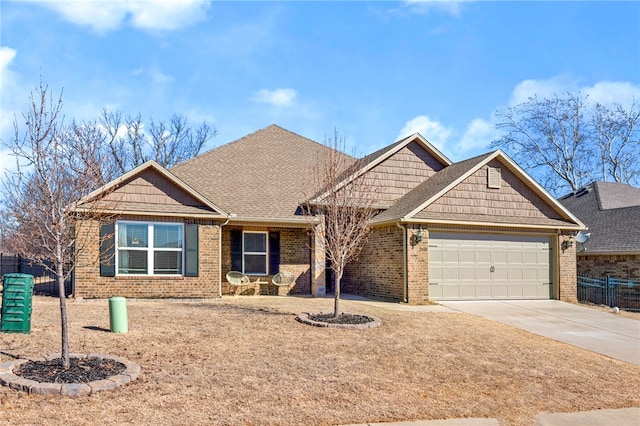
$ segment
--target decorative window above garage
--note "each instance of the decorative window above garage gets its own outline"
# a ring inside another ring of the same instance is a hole
[[[497,167],[488,167],[487,182],[488,188],[494,188],[499,189],[501,186],[501,169]]]

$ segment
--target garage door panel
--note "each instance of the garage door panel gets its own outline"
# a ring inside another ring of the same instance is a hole
[[[486,251],[482,250],[484,251],[476,251],[475,254],[475,259],[477,263],[490,263],[491,261],[491,251]]]
[[[444,250],[442,253],[442,262],[449,263],[459,263],[459,251],[449,250]]]
[[[437,285],[430,285],[430,298],[437,299],[444,299],[444,296],[442,291],[444,287]]]
[[[492,285],[488,284],[480,284],[475,286],[475,294],[476,298],[488,299],[492,298],[492,291],[493,293]]]
[[[551,278],[550,255],[551,237],[543,236],[486,234],[431,232],[429,236],[429,267],[430,297],[434,299],[504,299],[543,298],[547,299],[551,297]]]
[[[492,251],[488,253],[490,253],[490,257],[492,264],[503,264],[507,263],[508,255],[506,251]]]
[[[518,281],[522,282],[524,279],[524,273],[522,269],[519,269],[511,268],[507,270],[507,281],[511,282]]]
[[[519,264],[523,263],[523,253],[519,251],[510,251],[507,256],[507,263],[512,264]]]
[[[507,298],[509,295],[509,290],[507,285],[505,284],[494,283],[491,287],[491,294],[490,298]]]
[[[506,285],[507,289],[507,298],[517,298],[530,297],[525,295],[525,290],[524,292],[525,286],[523,285]]]

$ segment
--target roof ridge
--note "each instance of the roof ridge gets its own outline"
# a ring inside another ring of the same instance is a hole
[[[272,129],[276,129],[278,130],[300,138],[319,146],[330,149],[334,149],[333,148],[292,131],[284,128],[276,124],[273,123],[265,127],[231,141],[222,144],[212,148],[198,155],[173,166],[170,170],[176,168],[180,168],[184,165],[197,159],[207,156],[221,148],[235,145],[260,133]],[[344,152],[340,151],[338,152],[353,159],[356,158]]]

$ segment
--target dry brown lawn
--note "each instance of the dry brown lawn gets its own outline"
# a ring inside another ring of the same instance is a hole
[[[640,367],[622,362],[480,318],[458,313],[411,312],[391,310],[352,301],[342,301],[343,310],[377,316],[384,324],[377,329],[349,330],[315,328],[295,322],[295,313],[331,311],[332,300],[288,297],[241,297],[207,301],[128,300],[129,334],[109,333],[108,300],[69,302],[71,352],[100,353],[125,357],[142,365],[142,376],[126,386],[84,397],[35,396],[0,387],[0,423],[16,425],[54,424],[75,425],[155,424],[276,425],[330,425],[370,422],[471,417],[495,417],[505,425],[531,425],[536,414],[640,406]],[[0,333],[0,364],[16,357],[33,357],[59,351],[59,311],[56,299],[35,297],[31,335]]]

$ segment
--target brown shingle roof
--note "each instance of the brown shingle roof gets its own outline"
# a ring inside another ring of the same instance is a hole
[[[237,215],[237,219],[278,220],[304,220],[295,214],[300,202],[311,195],[313,183],[313,167],[319,163],[329,151],[330,148],[275,125],[271,125],[230,143],[223,145],[169,169],[172,173],[189,184],[196,190],[228,213]],[[351,161],[356,161],[351,157],[343,154]]]
[[[595,182],[573,194],[568,195],[558,200],[564,205],[587,225],[592,236],[586,244],[587,253],[640,253],[640,189],[626,184],[607,182]]]

